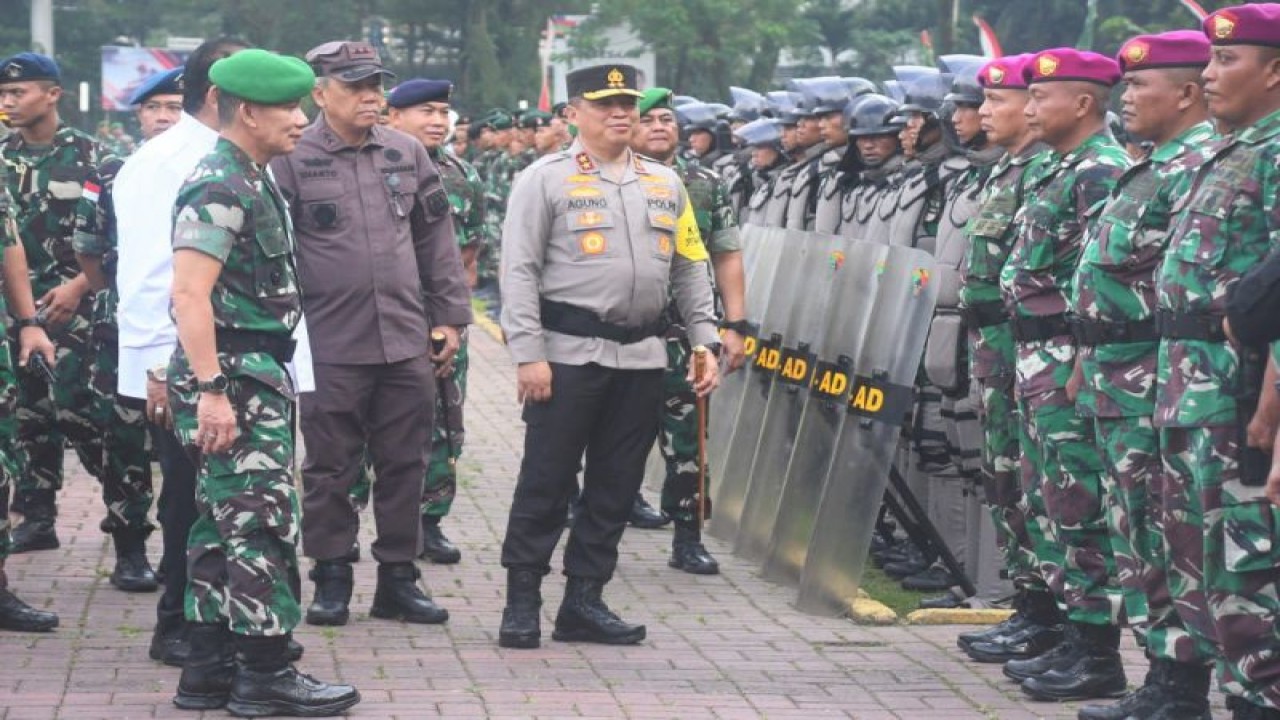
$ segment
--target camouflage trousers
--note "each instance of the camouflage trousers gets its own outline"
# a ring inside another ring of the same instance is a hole
[[[464,410],[469,359],[467,335],[464,331],[460,348],[455,358],[453,372],[444,382],[438,383],[435,404],[435,416],[422,503],[422,515],[441,518],[448,515],[456,495],[457,485],[456,461],[461,457],[465,437]]]
[[[1044,568],[1050,584],[1066,602],[1068,619],[1075,622],[1097,625],[1118,624],[1122,610],[1120,591],[1115,581],[1116,573],[1104,508],[1103,469],[1096,445],[1092,420],[1077,415],[1074,402],[1067,398],[1065,389],[1058,388],[1045,393],[1019,397],[1019,405],[1027,432],[1024,452],[1032,445],[1038,446],[1042,454],[1043,502],[1053,536],[1065,549],[1065,562],[1057,576],[1051,568]]]
[[[981,404],[979,410],[979,419],[983,430],[982,467],[985,500],[996,531],[996,543],[1011,580],[1020,588],[1043,590],[1046,586],[1037,558],[1037,549],[1031,538],[1019,476],[1019,463],[1022,455],[1019,442],[1019,418],[1012,387],[1013,377],[974,379],[980,386]]]
[[[469,358],[467,332],[463,332],[461,347],[455,357],[453,374],[438,386],[444,391],[436,393],[434,422],[424,488],[421,512],[424,517],[446,518],[456,497],[457,481],[456,462],[461,456],[465,439],[464,409]],[[359,475],[349,493],[356,508],[367,507],[375,474],[372,461],[366,448]]]
[[[294,403],[278,390],[254,378],[231,373],[227,395],[236,414],[240,434],[229,451],[207,457],[193,451],[197,474],[196,504],[198,513],[188,536],[188,580],[184,613],[189,622],[212,623],[228,622],[232,632],[243,635],[276,636],[290,633],[300,620],[299,602],[289,576],[296,573],[300,509],[294,481]],[[190,451],[195,447],[197,391],[185,361],[176,356],[169,368],[171,410],[179,439]]]
[[[55,383],[52,387],[33,372],[18,372],[18,456],[22,469],[15,486],[18,503],[23,511],[57,512],[55,506],[27,506],[36,493],[51,495],[62,489],[64,445],[69,442],[75,450],[83,467],[95,478],[103,478],[103,447],[101,427],[94,419],[94,398],[90,385],[90,323],[86,313],[74,315],[66,327],[50,334],[56,346]]]
[[[102,431],[102,498],[108,514],[101,524],[102,531],[109,532],[126,528],[153,529],[147,518],[153,502],[153,483],[150,454],[150,441],[145,414],[145,401],[123,398],[117,393],[118,349],[113,325],[95,325],[95,334],[91,342],[90,387],[94,396],[94,422]]]
[[[18,402],[18,389],[16,375],[16,352],[11,356],[7,334],[0,333],[0,567],[9,554],[10,548],[9,521],[9,507],[10,489],[21,471],[16,447],[17,433],[16,411]]]
[[[658,436],[659,450],[665,462],[666,472],[661,495],[661,509],[678,523],[689,524],[697,521],[699,488],[698,445],[698,423],[695,392],[687,379],[691,348],[687,339],[666,339],[667,364],[663,379],[663,404]],[[709,470],[705,478],[703,518],[711,517],[710,476]]]

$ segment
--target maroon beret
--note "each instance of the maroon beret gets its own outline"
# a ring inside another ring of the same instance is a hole
[[[993,59],[980,69],[978,76],[978,82],[984,89],[1007,89],[1024,90],[1028,87],[1023,74],[1025,64],[1034,56],[1031,54],[1020,54]]]
[[[1230,7],[1215,11],[1206,17],[1202,25],[1204,34],[1213,45],[1254,45],[1280,47],[1280,4],[1272,3],[1259,3]]]
[[[1118,64],[1110,58],[1094,52],[1077,50],[1073,48],[1056,48],[1036,53],[1024,68],[1024,78],[1028,85],[1043,82],[1070,81],[1081,81],[1095,83],[1110,87],[1118,83],[1122,75]]]
[[[1140,35],[1130,39],[1122,46],[1117,56],[1117,60],[1123,72],[1160,68],[1193,67],[1205,67],[1210,60],[1211,46],[1204,33],[1192,30],[1178,30],[1152,35]]]

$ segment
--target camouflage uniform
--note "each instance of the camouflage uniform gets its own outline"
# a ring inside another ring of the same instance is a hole
[[[1040,564],[1062,566],[1062,550],[1040,521],[1046,517],[1039,493],[1025,493],[1018,478],[1027,480],[1026,486],[1033,486],[1034,473],[1020,473],[1020,422],[1013,388],[1015,357],[1014,343],[1000,293],[999,274],[1014,242],[1013,218],[1024,200],[1024,190],[1029,179],[1037,173],[1044,158],[1044,146],[1033,144],[1017,155],[1006,155],[991,171],[978,210],[966,228],[970,243],[961,272],[963,279],[960,294],[969,340],[970,377],[980,386],[981,402],[980,417],[984,435],[982,458],[985,496],[998,536],[996,540],[1011,578],[1018,587],[1039,591],[1047,588]]]
[[[16,480],[16,503],[31,517],[56,514],[56,493],[63,485],[63,446],[69,440],[86,470],[96,478],[102,478],[103,437],[93,417],[94,399],[89,387],[89,352],[92,300],[87,294],[68,323],[49,332],[57,348],[55,370],[58,382],[51,388],[33,373],[19,373],[18,450],[25,472]],[[28,148],[20,133],[12,133],[3,144],[3,157],[10,167],[9,188],[17,209],[18,231],[30,265],[33,296],[37,298],[80,275],[72,244],[76,213],[85,182],[91,178],[102,156],[102,149],[90,136],[63,125],[57,130],[50,147]]]
[[[1039,333],[1044,339],[1016,340],[1016,395],[1027,435],[1024,450],[1036,445],[1043,454],[1041,492],[1056,540],[1066,548],[1066,564],[1061,568],[1043,568],[1053,590],[1066,601],[1070,621],[1095,626],[1114,625],[1121,605],[1101,494],[1104,471],[1095,446],[1092,422],[1080,416],[1064,390],[1073,370],[1077,347],[1066,323],[1069,285],[1077,263],[1086,223],[1095,215],[1130,162],[1122,149],[1106,135],[1094,134],[1068,153],[1050,153],[1040,174],[1026,186],[1026,200],[1015,219],[1017,237],[1001,273],[1001,289],[1015,326],[1035,322],[1058,327]]]
[[[5,326],[9,317],[4,293],[0,291],[0,569],[10,552],[9,513],[10,488],[21,474],[21,460],[16,445],[18,429],[16,415],[18,392],[16,358],[11,354]],[[11,233],[13,209],[8,189],[6,164],[0,163],[0,267],[3,266],[3,249],[17,244],[17,238]]]
[[[297,568],[298,499],[294,484],[294,387],[281,361],[266,352],[218,353],[219,364],[231,383],[226,393],[235,413],[240,433],[231,449],[219,455],[196,457],[198,516],[189,534],[186,616],[190,622],[215,623],[229,617],[232,632],[244,635],[280,636],[293,630],[301,613],[288,576]],[[213,152],[203,160],[179,193],[175,211],[173,248],[198,250],[224,262],[211,296],[215,326],[222,331],[250,332],[286,342],[302,316],[291,230],[284,200],[268,174],[230,141],[220,138]],[[168,367],[169,395],[177,433],[185,447],[196,445],[198,384],[180,345]]]
[[[94,295],[89,350],[90,366],[89,385],[94,397],[94,420],[102,430],[102,491],[108,514],[101,526],[106,533],[129,527],[149,532],[153,528],[146,518],[153,501],[153,483],[150,456],[150,442],[145,414],[145,404],[139,401],[123,401],[117,393],[118,335],[116,316],[118,293],[115,283],[115,254],[118,244],[112,200],[112,187],[123,160],[113,157],[102,162],[79,202],[73,243],[76,253],[102,258],[109,285]]]
[[[661,509],[678,523],[696,523],[698,499],[698,450],[696,396],[687,379],[691,347],[683,328],[674,336],[666,339],[667,365],[663,380],[664,394],[662,417],[658,436],[660,452],[667,464],[661,499]],[[694,162],[676,157],[675,168],[688,193],[699,231],[712,255],[741,251],[738,228],[726,188],[716,173]],[[705,514],[710,515],[710,469],[705,474],[706,491]]]
[[[1073,285],[1073,313],[1082,320],[1081,335],[1093,328],[1130,332],[1126,341],[1087,340],[1079,353],[1084,382],[1077,399],[1077,412],[1094,419],[1097,442],[1107,473],[1105,477],[1106,512],[1126,617],[1145,642],[1151,657],[1204,664],[1215,655],[1211,638],[1195,631],[1208,625],[1207,617],[1187,625],[1175,610],[1174,600],[1201,585],[1200,577],[1182,578],[1175,566],[1173,579],[1167,576],[1171,556],[1180,556],[1199,568],[1202,549],[1200,537],[1201,517],[1182,513],[1166,517],[1158,434],[1151,419],[1155,409],[1156,338],[1154,330],[1155,289],[1152,278],[1165,252],[1172,203],[1188,191],[1192,173],[1178,160],[1213,139],[1213,129],[1204,122],[1155,149],[1149,159],[1133,167],[1118,181],[1116,191],[1088,231]],[[1167,553],[1164,545],[1165,536],[1171,541]]]
[[[1183,557],[1176,557],[1169,570],[1179,612],[1192,608],[1196,617],[1206,609],[1213,615],[1220,651],[1220,688],[1252,704],[1280,708],[1280,653],[1275,617],[1280,608],[1277,587],[1280,576],[1280,548],[1275,541],[1280,513],[1264,495],[1265,487],[1242,485],[1240,472],[1241,432],[1237,427],[1238,393],[1242,384],[1239,352],[1230,344],[1214,339],[1176,338],[1163,326],[1156,368],[1155,420],[1168,481],[1166,514],[1169,523],[1181,518],[1189,529],[1198,513],[1203,515],[1203,531],[1169,541],[1188,544],[1203,538],[1203,581]],[[1186,161],[1196,170],[1192,188],[1174,208],[1167,253],[1156,277],[1157,314],[1198,317],[1219,325],[1230,287],[1274,250],[1280,220],[1275,201],[1280,192],[1280,115],[1278,111],[1208,147],[1201,156]]]
[[[482,251],[477,275],[483,280],[497,280],[500,262],[501,234],[512,177],[512,158],[505,149],[493,149],[485,152],[477,163],[477,170],[485,186],[485,212],[487,229],[485,235],[490,241]]]

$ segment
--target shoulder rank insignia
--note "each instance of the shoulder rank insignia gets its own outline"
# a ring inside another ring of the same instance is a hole
[[[575,156],[575,160],[579,169],[583,173],[588,173],[595,172],[597,169],[593,161],[587,152],[584,151],[579,153]]]

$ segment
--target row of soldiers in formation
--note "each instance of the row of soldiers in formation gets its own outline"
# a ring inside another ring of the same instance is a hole
[[[1123,697],[1117,704],[1084,706],[1079,718],[1209,718],[1212,670],[1236,719],[1280,717],[1280,683],[1276,682],[1280,564],[1276,542],[1280,481],[1269,460],[1280,416],[1271,344],[1280,334],[1274,320],[1277,134],[1280,118],[1280,4],[1252,4],[1216,11],[1196,30],[1137,36],[1124,43],[1115,59],[1066,47],[994,60],[942,57],[939,72],[906,67],[882,94],[862,79],[822,78],[792,81],[792,91],[740,96],[730,121],[752,164],[729,185],[742,222],[823,232],[926,249],[936,257],[939,298],[917,397],[916,468],[931,476],[924,490],[945,493],[956,477],[977,476],[997,532],[1003,567],[1016,586],[1015,614],[1003,624],[959,637],[960,647],[977,662],[996,662],[1033,699],[1052,701]],[[1144,648],[1151,667],[1142,685],[1128,694],[1118,647],[1126,626]],[[1120,119],[1133,142],[1122,146],[1107,126],[1113,88],[1123,82]],[[939,332],[947,323],[962,323],[963,332]],[[744,122],[751,107],[770,116]]]

